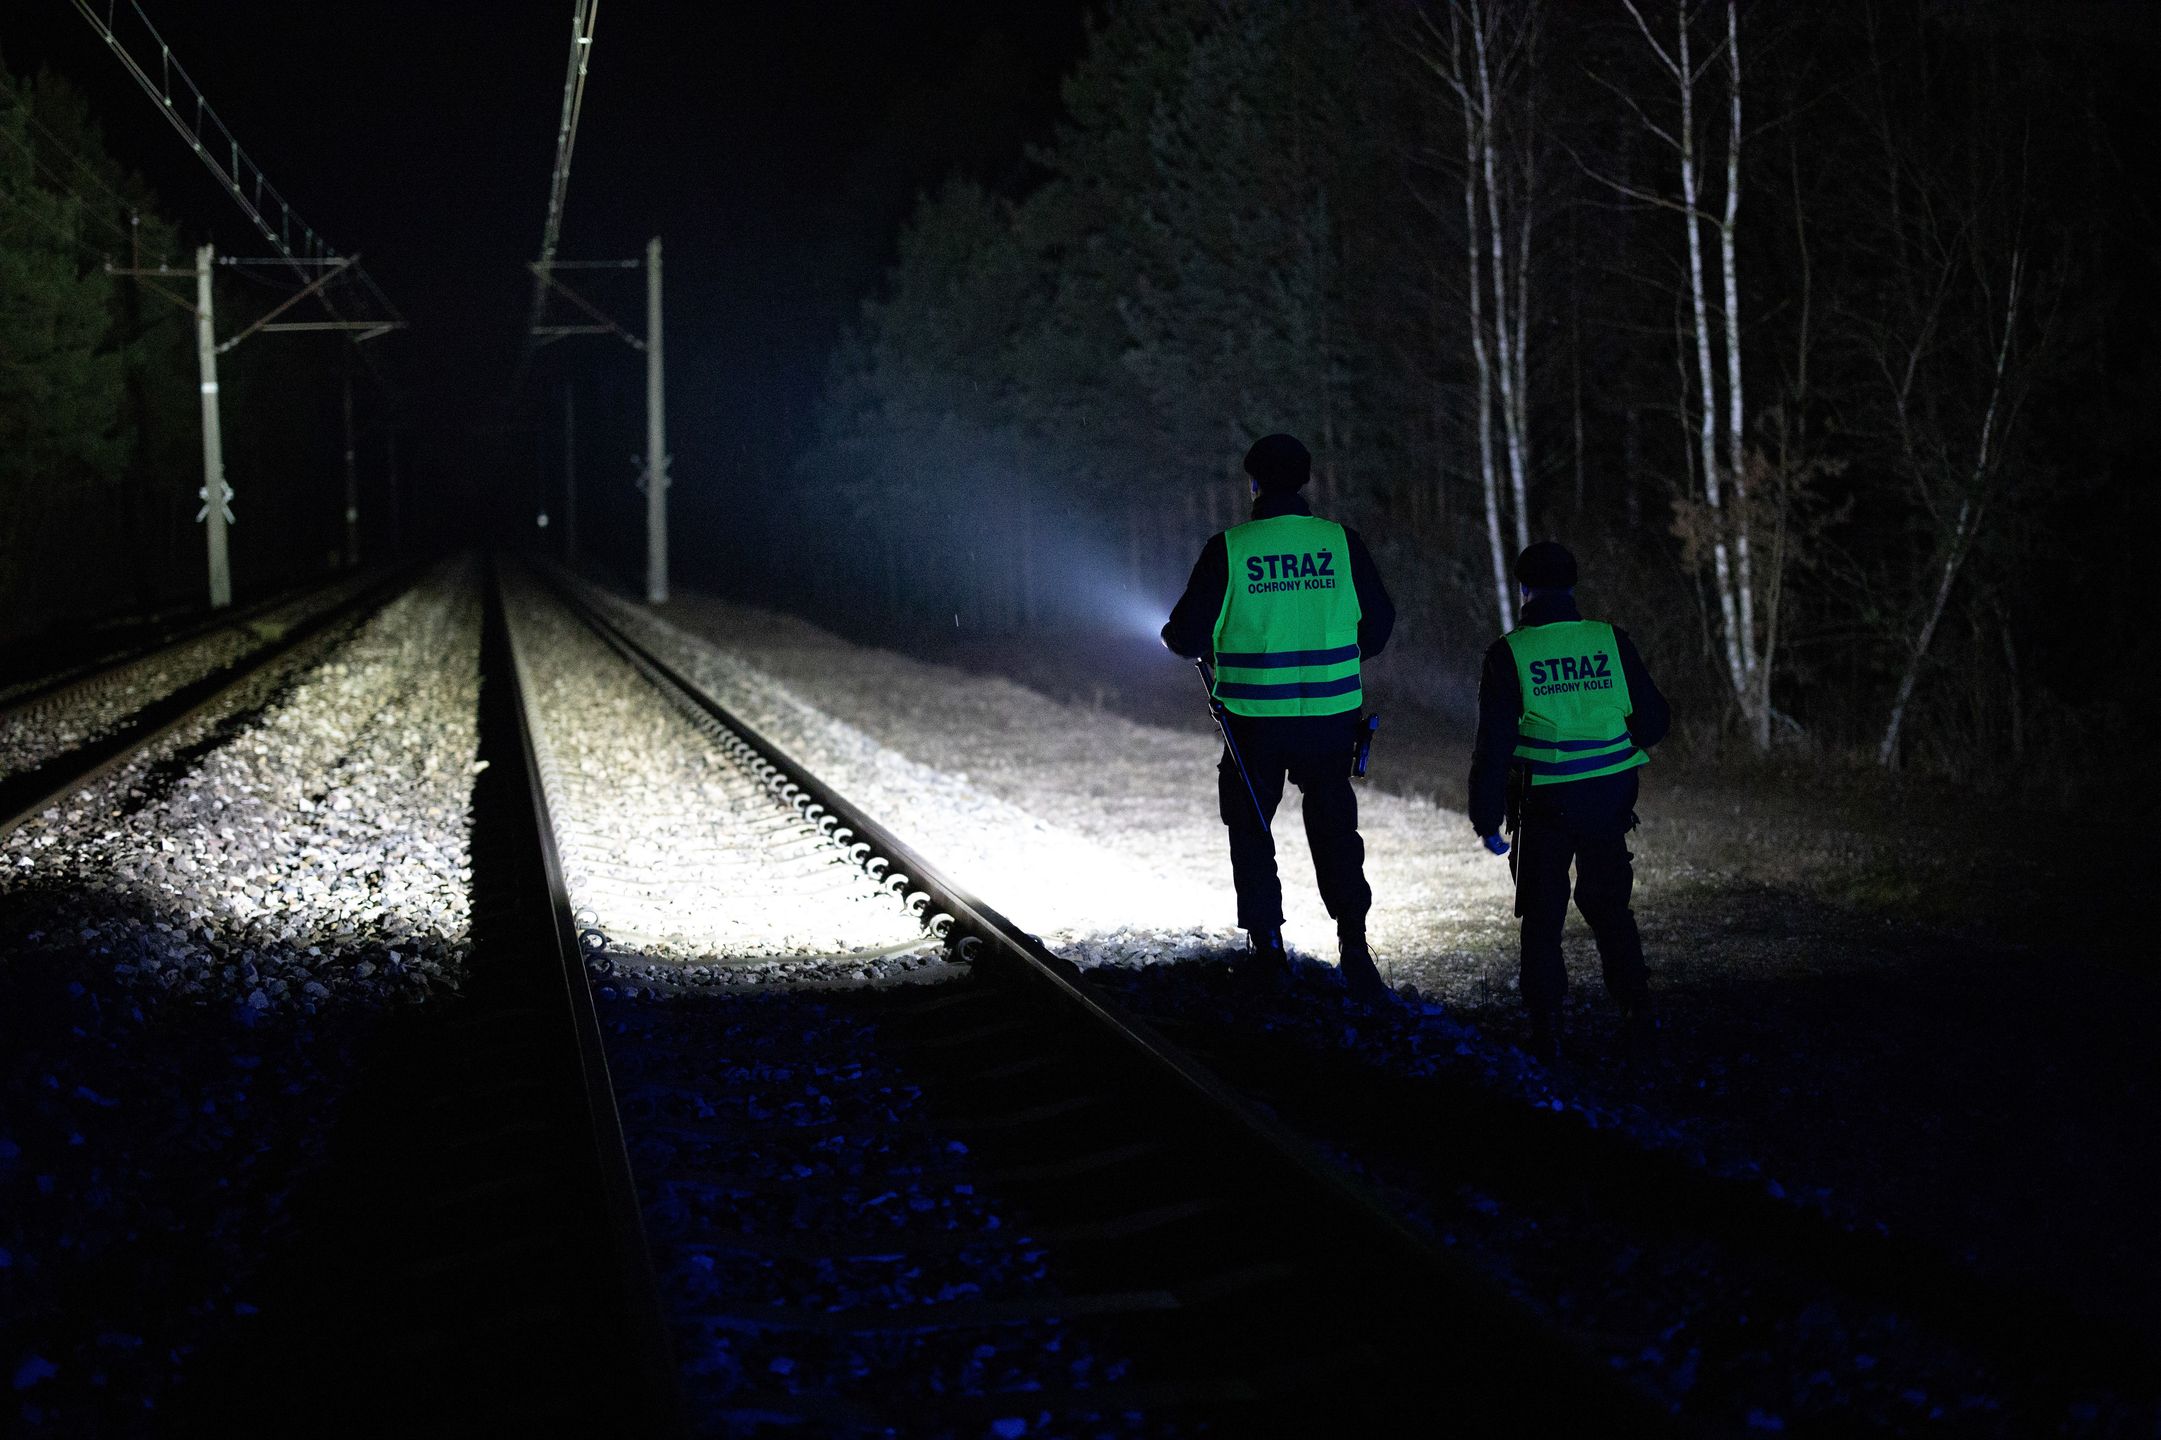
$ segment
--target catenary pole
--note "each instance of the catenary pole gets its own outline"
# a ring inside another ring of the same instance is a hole
[[[352,379],[348,366],[343,385],[344,464],[344,565],[349,569],[357,567],[360,557],[358,491],[353,413]]]
[[[662,311],[661,239],[656,236],[650,240],[646,250],[647,294],[646,352],[647,370],[647,419],[646,456],[648,552],[647,557],[647,603],[662,604],[668,599],[668,550],[667,519],[668,459],[665,446]]]
[[[223,471],[217,355],[212,299],[213,247],[206,244],[196,250],[196,329],[200,384],[204,481],[203,490],[203,517],[206,527],[210,607],[215,610],[229,606],[232,598],[228,551],[227,506],[230,496]]]

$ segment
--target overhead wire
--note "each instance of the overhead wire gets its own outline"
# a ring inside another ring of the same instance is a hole
[[[599,0],[575,0],[558,130],[557,147],[526,329],[526,341],[518,370],[520,382],[534,346],[533,328],[539,323],[545,304],[548,272],[554,265],[566,203],[569,180],[596,26]]]
[[[300,219],[260,166],[244,150],[136,0],[126,3],[156,48],[156,78],[117,33],[118,0],[107,0],[102,17],[89,0],[72,0],[77,9],[237,205],[286,262],[304,276],[310,263],[339,257],[322,235]],[[363,269],[354,265],[396,325],[404,324],[403,317]],[[332,315],[344,320],[329,294],[320,297]],[[296,223],[301,233],[297,253],[291,234]],[[274,206],[280,223],[273,228],[267,214]],[[175,99],[175,79],[180,87],[179,104]]]
[[[553,264],[559,240],[571,168],[596,25],[599,0],[576,0],[559,127],[556,159],[551,175],[550,195],[544,223],[540,260],[543,267]]]

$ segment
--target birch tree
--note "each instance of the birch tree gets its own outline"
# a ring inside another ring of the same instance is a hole
[[[2002,55],[1962,55],[1967,65],[1894,61],[1885,55],[1873,8],[1865,28],[1875,84],[1860,90],[1873,110],[1864,126],[1878,145],[1884,189],[1858,239],[1858,263],[1888,279],[1861,294],[1846,316],[1874,385],[1861,410],[1881,447],[1882,462],[1904,489],[1919,539],[1913,600],[1894,610],[1892,642],[1899,655],[1896,680],[1875,754],[1879,766],[1897,768],[1902,734],[1952,597],[2013,475],[2017,423],[2046,343],[2062,271],[2036,265],[2036,228],[2026,200],[2032,181],[2018,104],[1988,63]]]
[[[2007,370],[2014,334],[2020,323],[2026,260],[2023,247],[2015,244],[2008,258],[2002,312],[1998,320],[1994,363],[1988,374],[1986,396],[1980,423],[1971,443],[1972,459],[1939,543],[1933,578],[1889,711],[1885,730],[1877,749],[1878,764],[1895,769],[1901,729],[1930,646],[1960,572],[1985,517],[2005,448],[2003,431],[2009,429],[2016,407],[2007,395]],[[1917,472],[1942,464],[1947,457],[1939,453],[1930,461],[1922,458],[1911,434],[1910,386],[1923,345],[1918,344],[1909,354],[1902,379],[1885,374],[1895,387],[1903,441]]]
[[[1694,493],[1676,507],[1676,528],[1691,556],[1708,556],[1712,593],[1719,620],[1716,641],[1725,677],[1751,743],[1759,751],[1769,749],[1772,719],[1769,658],[1773,644],[1760,603],[1755,539],[1762,518],[1753,492],[1743,365],[1743,323],[1737,243],[1744,149],[1742,63],[1738,0],[1674,1],[1669,39],[1663,39],[1635,0],[1620,0],[1678,102],[1677,124],[1663,124],[1621,87],[1611,86],[1643,128],[1671,151],[1678,171],[1679,197],[1622,180],[1611,182],[1624,193],[1675,211],[1682,218],[1686,244],[1688,345],[1693,351],[1685,404],[1695,420]],[[1721,192],[1713,199],[1704,121],[1724,110]],[[1723,10],[1724,36],[1699,60],[1695,35],[1703,15]],[[1712,295],[1706,230],[1716,242],[1718,296]],[[1724,79],[1723,107],[1719,107],[1714,68]]]
[[[1537,0],[1449,0],[1444,19],[1423,8],[1417,12],[1416,54],[1428,72],[1455,98],[1463,140],[1460,177],[1465,244],[1465,304],[1475,372],[1476,427],[1485,524],[1498,616],[1502,629],[1512,628],[1517,612],[1506,531],[1519,551],[1530,543],[1528,477],[1531,472],[1529,289],[1537,151],[1531,88],[1541,16]]]

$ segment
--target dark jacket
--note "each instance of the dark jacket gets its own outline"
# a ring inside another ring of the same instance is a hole
[[[1214,632],[1230,581],[1227,543],[1221,531],[1207,541],[1193,569],[1186,588],[1161,632],[1164,646],[1189,660],[1211,656]],[[1358,533],[1346,527],[1350,572],[1361,611],[1357,637],[1362,661],[1380,655],[1392,632],[1396,610]],[[1251,517],[1256,521],[1286,515],[1311,515],[1311,511],[1297,492],[1270,492],[1255,497]]]
[[[1518,723],[1523,711],[1521,684],[1513,654],[1504,638],[1496,640],[1486,652],[1480,680],[1478,725],[1469,780],[1469,818],[1477,835],[1498,834],[1505,820],[1508,769],[1513,758]],[[1628,734],[1638,747],[1647,750],[1667,736],[1671,711],[1626,632],[1615,627],[1615,638],[1633,710],[1626,719]],[[1617,774],[1539,788],[1539,798],[1587,818],[1596,811],[1610,811],[1615,824],[1632,811],[1638,783],[1635,769]],[[1539,592],[1525,605],[1520,624],[1527,626],[1582,619],[1571,592]]]

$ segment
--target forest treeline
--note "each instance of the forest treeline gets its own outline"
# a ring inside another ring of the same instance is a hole
[[[107,267],[191,267],[195,248],[137,173],[114,157],[83,95],[50,72],[19,78],[0,65],[0,644],[66,624],[201,606],[206,594],[199,383],[194,331],[192,278],[133,280],[108,274]],[[241,346],[221,361],[226,476],[234,491],[233,574],[242,599],[326,569],[340,544],[339,397],[348,346],[278,337]],[[295,287],[235,273],[217,275],[222,339]]]
[[[1151,0],[1111,7],[1064,85],[1065,119],[1017,191],[954,178],[918,203],[886,283],[841,344],[794,494],[803,552],[790,566],[822,604],[896,619],[1041,633],[1158,618],[1206,534],[1244,517],[1241,452],[1260,433],[1291,430],[1315,451],[1314,505],[1363,530],[1405,615],[1383,682],[1464,709],[1479,647],[1513,620],[1505,565],[1526,539],[1559,537],[1582,556],[1587,607],[1630,627],[1678,696],[1688,744],[1746,754],[1786,747],[1965,774],[2070,771],[2133,724],[2132,691],[2092,682],[2099,660],[2126,640],[2096,615],[2131,607],[2154,510],[2147,470],[2161,398],[2153,335],[2152,41],[2135,7],[1944,5],[1908,0],[1793,6],[1718,0],[1431,0],[1358,6],[1273,0]]]

